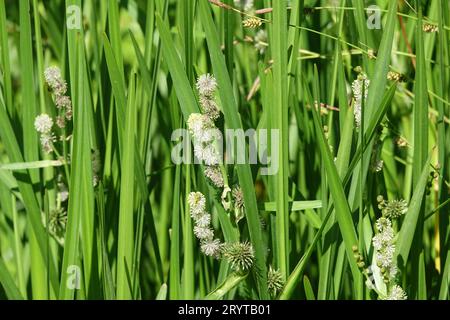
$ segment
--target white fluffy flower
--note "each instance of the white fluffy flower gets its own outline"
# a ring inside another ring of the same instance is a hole
[[[217,82],[215,78],[212,75],[208,74],[204,74],[199,77],[196,84],[197,90],[198,90],[200,95],[205,96],[210,96],[216,91],[217,87]]]
[[[387,296],[382,299],[385,300],[407,300],[407,296],[404,290],[398,285],[394,285]]]
[[[207,213],[205,213],[201,215],[197,217],[197,218],[195,221],[196,225],[200,227],[209,227],[211,222],[211,215]]]
[[[55,136],[52,134],[44,133],[46,134],[42,134],[40,138],[40,141],[42,148],[45,153],[50,154],[53,150],[53,144],[56,140]]]
[[[35,118],[34,126],[37,131],[42,134],[46,134],[50,132],[53,126],[53,121],[51,117],[49,115],[45,114],[41,114]]]
[[[57,86],[61,81],[62,79],[61,74],[61,70],[57,67],[48,67],[44,72],[44,76],[46,81],[49,86],[53,88]]]
[[[220,254],[222,244],[221,244],[220,240],[216,239],[212,240],[210,240],[202,241],[201,246],[201,251],[207,256],[218,258]]]
[[[220,168],[216,166],[207,166],[204,173],[207,178],[211,181],[214,186],[218,188],[222,188],[224,185],[224,180]]]
[[[189,116],[187,123],[189,130],[193,137],[196,142],[211,142],[214,137],[215,131],[215,127],[212,121],[206,116],[199,113],[194,113]]]
[[[195,145],[194,146],[194,153],[197,158],[202,161],[208,166],[214,166],[219,164],[220,162],[220,158],[219,154],[215,148],[212,144],[207,145],[197,144]]]
[[[57,67],[48,67],[44,72],[44,77],[48,85],[53,91],[53,92],[57,97],[65,94],[67,90],[67,84],[63,78],[62,80],[61,74],[61,70]]]
[[[363,87],[364,89],[364,102],[366,102],[368,94],[369,84],[370,86],[370,81],[364,73],[357,77],[359,78],[353,82],[352,87],[353,95],[355,100],[354,109],[354,115],[357,128],[358,127],[360,127],[361,123],[361,114],[362,116],[361,110],[363,98]]]
[[[213,239],[214,235],[214,231],[209,227],[202,227],[197,225],[197,226],[194,227],[194,233],[196,237],[200,240],[209,240]]]
[[[390,268],[393,262],[393,259],[395,251],[395,245],[391,244],[388,244],[377,251],[377,263],[381,265],[382,267],[386,268]]]
[[[188,203],[190,207],[190,210],[191,216],[195,221],[199,217],[204,214],[206,207],[206,200],[204,195],[200,192],[191,192],[188,196]]]
[[[207,117],[213,121],[216,121],[220,116],[220,111],[216,103],[213,98],[209,96],[205,96],[201,95],[199,99],[200,104],[202,111]]]
[[[383,218],[379,218],[376,222],[376,227],[379,232],[383,232],[384,230],[389,229],[392,227],[392,224],[390,220],[386,218],[382,217]]]

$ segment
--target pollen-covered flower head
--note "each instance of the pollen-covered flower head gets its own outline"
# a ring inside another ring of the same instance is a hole
[[[249,270],[253,266],[254,256],[254,251],[251,243],[247,242],[237,242],[228,244],[224,245],[223,254],[225,258],[226,258],[236,272],[244,272]]]
[[[194,228],[194,233],[196,237],[200,240],[212,240],[214,236],[214,231],[208,226],[204,227],[197,225]]]
[[[215,258],[219,258],[220,257],[222,244],[221,244],[220,240],[216,239],[212,240],[206,240],[201,242],[201,250],[206,256],[210,256]]]
[[[206,96],[202,95],[199,99],[200,104],[202,111],[207,117],[213,121],[216,121],[220,116],[220,111],[215,101],[210,96]]]
[[[54,67],[48,67],[44,72],[44,77],[48,85],[52,88],[53,88],[59,84],[62,80],[61,74],[61,70],[57,67],[53,66]]]
[[[394,285],[389,291],[389,293],[387,296],[383,297],[382,296],[382,300],[407,300],[407,296],[404,290],[398,285]]]
[[[224,184],[224,181],[221,170],[220,169],[218,166],[209,166],[205,168],[205,173],[204,171],[205,176],[209,179],[214,186],[218,188],[223,188]]]
[[[232,193],[233,198],[235,207],[238,209],[244,209],[244,201],[242,189],[238,186],[233,188]]]
[[[44,133],[46,134],[42,134],[40,138],[40,142],[43,150],[45,153],[50,154],[53,150],[53,144],[56,140],[56,138],[53,133]]]
[[[209,74],[205,74],[200,76],[199,77],[196,84],[197,90],[198,90],[200,95],[205,96],[209,96],[213,95],[217,88],[217,82],[215,78],[211,75]]]
[[[64,108],[69,108],[69,110],[72,106],[72,103],[70,98],[69,96],[61,95],[62,96],[57,96],[55,100],[56,107],[59,109]]]
[[[35,126],[36,131],[42,134],[45,134],[50,133],[53,126],[53,120],[49,115],[45,114],[41,114],[35,118],[34,126]]]
[[[200,192],[191,192],[188,196],[188,202],[190,209],[191,216],[195,221],[199,217],[205,213],[206,205],[206,199],[204,195]]]
[[[48,85],[53,91],[55,95],[60,96],[64,95],[66,93],[67,89],[67,84],[63,78],[62,80],[61,71],[58,67],[48,67],[44,72],[44,77]]]
[[[395,245],[391,244],[387,244],[379,249],[376,254],[377,265],[381,267],[388,268],[390,268],[393,262],[394,255],[395,251]]]
[[[210,226],[211,220],[211,215],[207,213],[204,213],[204,214],[197,216],[197,218],[195,221],[196,225],[200,227],[204,227],[205,228]]]
[[[189,130],[193,137],[196,142],[206,143],[212,141],[215,135],[215,127],[211,119],[205,115],[198,113],[192,113],[189,117],[187,122]]]
[[[205,165],[210,166],[215,166],[219,164],[220,162],[220,156],[216,149],[214,145],[210,144],[207,145],[197,144],[195,145],[194,146],[194,153],[197,158],[205,163]]]

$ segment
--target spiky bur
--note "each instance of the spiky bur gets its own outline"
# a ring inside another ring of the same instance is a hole
[[[368,90],[370,85],[370,81],[364,73],[358,75],[357,80],[353,81],[352,88],[354,100],[354,114],[356,126],[359,128],[361,125],[361,119],[362,111],[361,111],[363,99],[365,103],[368,95]],[[363,90],[364,92],[364,98],[363,95]]]
[[[384,216],[390,219],[396,219],[407,213],[408,207],[408,205],[406,201],[402,199],[386,200],[381,195],[377,197],[378,205],[378,207],[381,211],[383,215]]]
[[[275,269],[271,266],[269,266],[269,268],[267,278],[267,284],[269,292],[272,297],[276,297],[279,291],[280,292],[284,285],[284,281],[282,275],[279,271]]]
[[[242,273],[246,272],[252,268],[254,260],[254,251],[251,243],[247,242],[235,242],[233,243],[225,244],[223,247],[223,255],[228,261],[235,272]]]
[[[67,221],[67,212],[62,208],[57,208],[50,211],[48,215],[48,224],[47,221],[47,216],[43,212],[41,216],[43,225],[48,231],[50,235],[54,237],[54,238],[60,245],[64,245],[64,239]]]

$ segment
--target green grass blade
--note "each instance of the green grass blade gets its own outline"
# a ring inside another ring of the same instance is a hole
[[[136,143],[135,139],[136,117],[135,90],[135,76],[132,74],[130,82],[128,102],[126,116],[123,156],[121,172],[121,190],[127,190],[127,192],[122,192],[120,196],[119,227],[118,249],[117,258],[117,291],[116,295],[118,299],[132,299],[132,289],[129,285],[126,276],[126,269],[130,270],[133,266],[132,261],[132,256],[134,245],[134,214],[135,184],[135,149]]]
[[[306,299],[309,300],[316,300],[312,286],[308,277],[305,275],[303,278],[303,282],[305,291]]]
[[[277,206],[276,219],[276,223],[277,233],[279,238],[277,242],[278,247],[277,252],[278,267],[285,281],[289,273],[289,232],[288,185],[289,163],[288,154],[288,127],[287,82],[287,46],[286,37],[279,35],[287,33],[287,7],[285,1],[273,1],[272,49],[271,47],[274,62],[273,71],[273,84],[274,92],[272,113],[271,118],[272,124],[271,128],[279,130],[279,152],[278,157],[279,169],[276,175],[276,182],[275,187],[276,193],[275,198]]]
[[[399,267],[405,267],[408,261],[408,257],[412,246],[413,240],[415,234],[419,219],[426,187],[428,180],[429,172],[429,168],[428,164],[430,160],[430,155],[423,169],[417,184],[415,188],[406,214],[400,230],[398,234],[398,239],[396,245],[396,255]]]
[[[8,298],[8,299],[15,300],[23,300],[23,298],[18,288],[15,284],[14,278],[12,277],[3,261],[4,260],[0,258],[0,283],[5,291]]]
[[[205,297],[205,300],[218,300],[225,296],[226,294],[240,283],[247,278],[248,274],[249,273],[243,274],[241,274],[231,273],[228,278],[213,291]]]

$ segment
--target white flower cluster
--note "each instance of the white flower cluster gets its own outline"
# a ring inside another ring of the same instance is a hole
[[[395,250],[395,245],[393,242],[395,233],[394,232],[391,221],[388,218],[382,217],[376,221],[376,228],[378,233],[373,237],[372,241],[374,248],[376,252],[376,259],[378,267],[383,268],[388,271],[389,275],[395,277],[396,272],[390,272],[392,268],[397,269],[393,261]],[[391,279],[391,277],[388,278]]]
[[[206,199],[204,195],[200,192],[191,192],[188,196],[188,203],[190,208],[190,212],[191,216],[195,222],[194,231],[195,236],[199,239],[201,246],[201,250],[205,255],[210,256],[219,259],[222,245],[219,239],[214,239],[214,232],[211,226],[211,216],[206,210]]]
[[[381,298],[381,300],[407,300],[407,296],[404,290],[398,285],[394,285],[391,289],[388,295]]]
[[[396,282],[398,270],[395,260],[395,253],[396,249],[395,242],[395,232],[393,228],[391,219],[399,217],[406,212],[406,202],[400,201],[388,202],[384,200],[382,196],[378,196],[379,207],[382,211],[382,217],[377,220],[375,225],[376,229],[376,234],[372,239],[372,243],[375,250],[375,263],[382,277],[382,280],[385,285],[385,288],[378,290],[381,299],[392,300],[405,300],[407,297],[404,291]]]
[[[368,96],[368,91],[370,83],[370,81],[364,73],[361,73],[358,77],[358,79],[353,82],[352,87],[353,95],[355,100],[354,109],[354,114],[356,126],[359,128],[361,125],[361,120],[362,110],[361,112],[363,97],[363,89],[364,91],[364,100],[365,104]]]
[[[197,158],[202,161],[208,166],[214,166],[220,164],[220,156],[215,146],[215,139],[217,132],[213,122],[205,115],[197,113],[194,113],[189,116],[189,118],[187,122],[189,130],[192,135],[194,139],[194,153]]]
[[[211,74],[204,74],[199,77],[196,84],[196,87],[199,93],[199,99],[201,107],[203,113],[194,113],[190,115],[188,121],[187,120],[188,127],[194,139],[194,152],[196,157],[210,167],[214,167],[214,169],[210,169],[207,175],[215,186],[220,188],[223,183],[223,178],[221,179],[221,174],[217,167],[220,162],[220,155],[216,147],[215,143],[220,136],[220,132],[217,128],[214,123],[220,116],[220,111],[214,99],[214,95],[217,88],[217,81]]]
[[[199,95],[199,100],[202,111],[212,122],[216,121],[220,116],[220,111],[214,99],[214,95],[217,89],[217,82],[213,75],[208,74],[204,74],[199,77],[197,81],[196,85]]]
[[[49,115],[44,113],[36,117],[34,122],[34,126],[37,132],[40,133],[40,142],[43,150],[49,155],[53,150],[53,144],[57,139],[52,131],[53,125],[53,119]]]
[[[40,135],[40,141],[43,151],[48,154],[54,151],[54,142],[56,142],[56,137],[52,130],[55,123],[60,128],[66,128],[66,120],[72,120],[72,106],[70,97],[66,95],[67,89],[67,83],[62,78],[60,69],[56,67],[50,67],[45,70],[44,77],[48,85],[55,97],[55,104],[59,112],[55,122],[48,114],[44,113],[39,115],[35,118],[34,126],[36,130]],[[59,138],[63,140],[64,136]]]
[[[57,67],[48,67],[44,73],[44,77],[48,85],[55,97],[55,104],[59,112],[56,121],[57,126],[61,128],[65,128],[66,124],[66,120],[71,120],[73,115],[72,108],[72,103],[70,97],[66,95],[67,89],[67,85],[66,81],[62,78],[61,74],[61,70]]]

